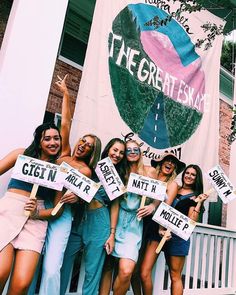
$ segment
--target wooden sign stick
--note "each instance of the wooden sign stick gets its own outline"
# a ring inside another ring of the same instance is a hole
[[[141,203],[140,204],[140,208],[143,208],[145,205],[146,200],[146,196],[142,196]]]
[[[157,247],[155,252],[157,253],[155,254],[159,254],[166,241],[168,236],[170,235],[171,231],[170,229],[167,229],[159,244],[158,243],[158,247]]]
[[[39,185],[38,184],[34,184],[31,191],[29,198],[32,199],[36,199],[36,196]],[[25,216],[29,216],[28,217],[31,215],[31,211],[25,210],[24,211]]]
[[[203,194],[206,194],[208,196],[216,190],[213,188],[212,188],[210,189],[206,192]],[[195,202],[199,202],[199,198],[197,197],[195,200]]]
[[[140,202],[140,207],[138,208],[143,208],[145,205],[146,200],[146,196],[142,196],[141,203]],[[141,221],[141,218],[138,217],[138,219],[137,217],[138,221]]]
[[[169,229],[167,229],[164,236],[162,238],[155,252],[157,253],[155,254],[159,254],[167,239],[167,237],[171,232],[171,230]],[[209,189],[207,192],[204,193],[209,196],[213,191],[214,193],[214,188]],[[197,198],[196,197],[195,202],[199,203],[199,198]]]
[[[51,214],[53,216],[55,216],[60,209],[64,204],[64,203],[59,201],[52,211]],[[67,190],[64,195],[67,193],[72,192],[69,190]]]

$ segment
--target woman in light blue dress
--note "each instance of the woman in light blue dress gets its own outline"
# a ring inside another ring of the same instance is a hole
[[[112,254],[115,257],[131,259],[136,262],[138,257],[138,252],[140,247],[143,227],[143,223],[141,219],[140,222],[137,217],[137,210],[139,210],[141,197],[137,194],[128,192],[126,196],[121,200],[120,205],[118,222],[116,231],[115,240],[115,248]],[[127,243],[130,245],[127,248]]]
[[[156,207],[156,201],[140,209],[141,196],[133,193],[127,193],[126,196],[121,199],[118,222],[116,230],[115,241],[115,247],[112,255],[119,258],[118,274],[114,283],[113,295],[119,295],[126,294],[130,284],[131,277],[138,259],[139,250],[141,246],[143,226],[142,218],[152,213]],[[136,141],[131,140],[126,143],[126,153],[128,164],[128,176],[131,172],[150,177],[155,179],[157,177],[156,170],[152,167],[144,166],[142,160],[141,151],[139,145]]]

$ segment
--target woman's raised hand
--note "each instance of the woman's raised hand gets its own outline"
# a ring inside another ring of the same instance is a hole
[[[203,193],[194,198],[195,202],[203,203],[209,196],[209,194],[205,194]]]
[[[63,94],[68,94],[68,89],[66,83],[66,79],[67,81],[68,74],[67,74],[63,77],[65,78],[62,78],[58,75],[57,74],[58,81],[55,82],[55,84],[58,88]]]

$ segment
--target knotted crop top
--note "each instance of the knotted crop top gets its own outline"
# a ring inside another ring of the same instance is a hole
[[[18,189],[23,190],[29,192],[31,192],[33,185],[33,184],[23,181],[11,178],[9,183],[8,185],[8,189]],[[36,194],[40,199],[49,199],[55,196],[55,190],[45,187],[39,186],[39,187]]]

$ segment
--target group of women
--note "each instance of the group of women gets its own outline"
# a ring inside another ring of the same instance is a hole
[[[76,253],[82,249],[84,254],[85,274],[82,295],[105,295],[110,293],[113,260],[118,261],[117,275],[114,280],[113,289],[113,295],[119,295],[126,294],[134,273],[140,274],[142,286],[134,287],[134,293],[146,295],[152,294],[152,269],[157,258],[156,248],[166,230],[153,221],[151,217],[160,202],[155,200],[148,200],[144,206],[140,208],[141,196],[128,192],[111,202],[102,186],[89,204],[82,204],[79,197],[69,192],[56,192],[50,189],[39,187],[36,200],[29,198],[33,185],[16,179],[11,179],[6,193],[0,200],[0,295],[11,273],[10,281],[7,294],[34,294],[34,287],[37,280],[37,267],[44,245],[42,273],[39,294],[44,295],[54,295],[65,294],[71,270]],[[143,165],[142,155],[139,144],[133,140],[126,142],[118,138],[112,138],[101,153],[101,159],[109,156],[123,182],[127,184],[130,172],[167,182],[166,202],[194,220],[197,220],[202,204],[206,197],[203,193],[202,176],[201,169],[196,165],[190,165],[186,167],[173,153],[165,153],[157,160],[151,162],[152,166]],[[33,143],[27,148],[14,150],[0,161],[0,175],[14,166],[18,155],[22,154],[42,160],[59,164],[64,161],[88,177],[98,182],[94,169],[100,157],[101,149],[101,143],[99,138],[92,134],[87,134],[80,138],[72,152],[69,142],[69,138],[71,123],[70,100],[65,77],[56,83],[57,87],[63,94],[61,132],[54,124],[48,123],[40,125],[35,131]],[[189,243],[172,234],[163,249],[170,272],[171,280],[171,294],[178,295],[183,293],[181,274],[183,268],[185,257],[188,253]],[[51,213],[53,208],[59,201],[65,204],[53,219]],[[174,179],[182,171],[182,185],[178,186]],[[24,209],[31,212],[28,218],[24,213]],[[198,203],[193,200],[200,195]]]

